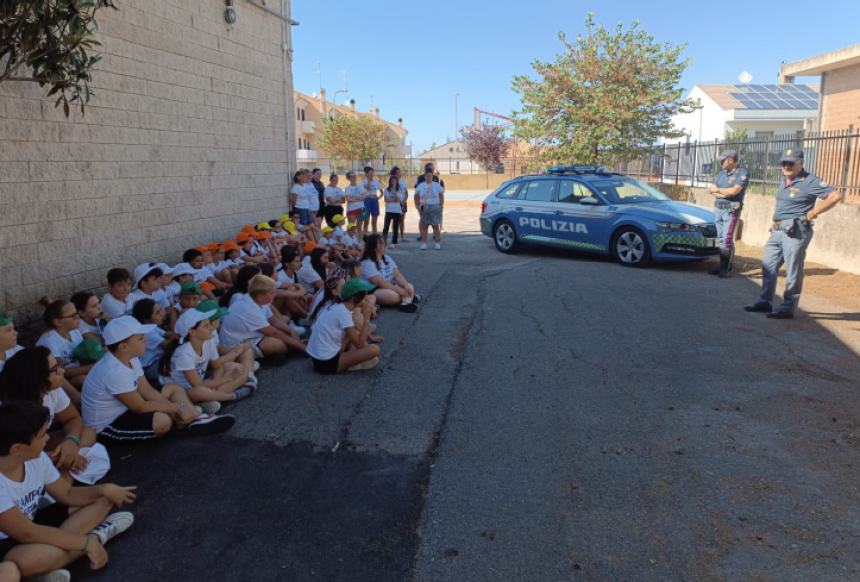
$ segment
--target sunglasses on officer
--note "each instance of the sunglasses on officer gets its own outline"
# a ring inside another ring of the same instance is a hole
[[[783,161],[782,163],[781,161],[781,166],[784,168],[793,167],[798,163],[796,162]]]

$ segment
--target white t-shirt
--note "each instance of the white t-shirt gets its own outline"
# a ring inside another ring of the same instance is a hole
[[[340,187],[336,187],[326,186],[324,193],[326,204],[336,206],[341,205],[345,202],[344,191]]]
[[[365,191],[363,187],[359,185],[349,185],[344,192],[347,197],[365,196]],[[356,201],[348,201],[347,206],[347,212],[363,209],[364,205],[364,198]]]
[[[370,183],[370,189],[367,189],[368,181],[367,179],[362,180],[361,185],[362,190],[368,199],[376,199],[379,194],[379,190],[382,190],[382,185],[374,178]]]
[[[346,235],[346,231],[340,226],[334,227],[333,238],[337,243],[344,244],[344,238]]]
[[[385,209],[386,213],[397,214],[402,214],[402,202],[405,198],[403,192],[399,190],[395,192],[391,192],[387,188],[384,195],[385,201]]]
[[[135,391],[144,372],[138,358],[132,358],[129,368],[108,351],[93,367],[87,376],[82,389],[82,412],[85,425],[92,427],[96,432],[100,432],[129,409],[115,395]]]
[[[98,324],[99,320],[97,320],[97,325],[91,325],[82,319],[81,319],[79,323],[78,331],[80,331],[82,335],[87,333],[94,334],[98,337],[102,337],[102,331]]]
[[[345,234],[342,238],[342,243],[347,246],[351,247],[355,247],[358,244],[356,239],[350,235],[349,234]]]
[[[297,194],[295,208],[315,211],[319,211],[319,196],[317,190],[310,182],[306,184],[296,184],[292,187],[291,192]]]
[[[128,312],[130,313],[135,303],[142,299],[150,299],[161,305],[167,310],[170,306],[170,301],[163,289],[152,294],[148,294],[139,289],[135,289],[130,294],[127,300],[127,303],[129,307]]]
[[[62,388],[56,388],[46,393],[42,400],[42,405],[50,410],[49,426],[53,421],[55,416],[67,408],[72,402]]]
[[[309,355],[318,360],[329,360],[335,357],[341,350],[347,329],[354,326],[352,315],[348,308],[339,302],[323,307],[313,325],[309,342],[306,350]]]
[[[288,286],[299,282],[295,273],[291,276],[286,273],[280,265],[276,270],[276,280],[279,288]]]
[[[309,314],[313,314],[316,310],[318,306],[322,301],[325,296],[325,292],[324,289],[320,289],[313,295],[312,302],[308,311]]]
[[[0,513],[4,513],[16,507],[22,513],[32,521],[37,510],[39,501],[45,493],[45,486],[53,483],[59,479],[60,475],[47,455],[43,451],[39,457],[24,462],[24,478],[22,482],[12,481],[0,472]],[[9,538],[6,534],[0,531],[0,540]]]
[[[5,352],[5,359],[0,359],[0,372],[2,372],[6,362],[10,358],[16,353],[24,349],[23,346],[17,345],[12,348],[6,351]]]
[[[302,259],[301,267],[297,273],[297,277],[300,285],[309,293],[314,293],[317,289],[314,283],[322,280],[318,273],[314,269],[311,263],[311,258],[309,254]]]
[[[101,304],[103,311],[108,318],[113,319],[130,313],[132,305],[128,301],[128,297],[125,301],[121,301],[112,296],[110,293],[105,293],[101,299]]]
[[[368,259],[361,262],[362,270],[363,271],[362,278],[372,283],[371,278],[375,276],[379,275],[387,282],[392,282],[394,275],[394,270],[398,268],[393,258],[386,255],[387,263],[381,260],[380,259],[378,268],[375,261]]]
[[[222,344],[231,348],[247,340],[259,340],[265,336],[258,331],[270,325],[265,309],[252,300],[251,295],[241,294],[237,299],[235,294],[230,303],[229,313],[222,318],[220,329],[220,339]]]
[[[205,379],[210,361],[220,358],[217,349],[217,344],[209,340],[202,344],[202,353],[198,354],[194,349],[191,342],[185,342],[176,349],[171,359],[171,375],[167,377],[160,377],[161,384],[175,383],[189,390],[192,386],[185,377],[184,371],[196,370],[201,380]]]
[[[426,206],[435,205],[441,205],[440,194],[445,191],[438,182],[432,182],[429,186],[425,181],[416,187],[416,192],[420,199],[422,205]]]
[[[74,368],[80,366],[80,362],[74,358],[73,351],[83,340],[82,333],[76,329],[70,332],[70,340],[64,338],[55,330],[49,330],[43,333],[38,340],[36,345],[48,348],[53,356],[60,360],[65,368]]]
[[[165,350],[160,346],[164,341],[166,331],[159,327],[156,327],[146,334],[146,339],[147,345],[145,353],[140,359],[141,365],[144,369],[149,367],[155,362],[159,361]]]

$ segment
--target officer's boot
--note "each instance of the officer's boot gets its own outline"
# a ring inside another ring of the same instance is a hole
[[[720,254],[720,263],[718,271],[719,278],[727,278],[731,277],[731,252],[721,249]]]

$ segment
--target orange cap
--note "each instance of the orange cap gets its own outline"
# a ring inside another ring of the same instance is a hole
[[[201,291],[206,292],[211,292],[215,290],[215,285],[207,281],[205,281],[199,285]]]
[[[271,235],[269,231],[257,231],[254,236],[258,240],[264,240],[268,239],[272,236]]]
[[[205,245],[199,245],[195,247],[195,250],[202,252],[205,252],[209,250],[207,246]]]
[[[243,244],[252,238],[251,234],[245,231],[241,231],[243,232],[238,233],[236,239],[238,243]]]
[[[308,241],[305,245],[303,250],[305,254],[310,254],[314,249],[319,247],[319,245],[313,241]]]
[[[255,233],[255,229],[253,225],[247,224],[242,227],[241,232]]]
[[[216,252],[221,248],[221,244],[215,241],[211,242],[210,242],[207,248],[210,252]]]
[[[228,240],[224,242],[223,247],[225,251],[225,252],[230,251],[236,250],[240,250],[240,247],[237,245],[235,241],[231,240]]]

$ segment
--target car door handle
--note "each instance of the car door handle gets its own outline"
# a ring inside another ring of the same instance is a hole
[[[523,209],[523,207],[518,206],[514,208],[516,209],[514,210],[518,211],[522,211]]]
[[[558,215],[563,215],[564,213],[564,212],[560,210],[557,210],[553,212],[555,213],[553,214]]]

